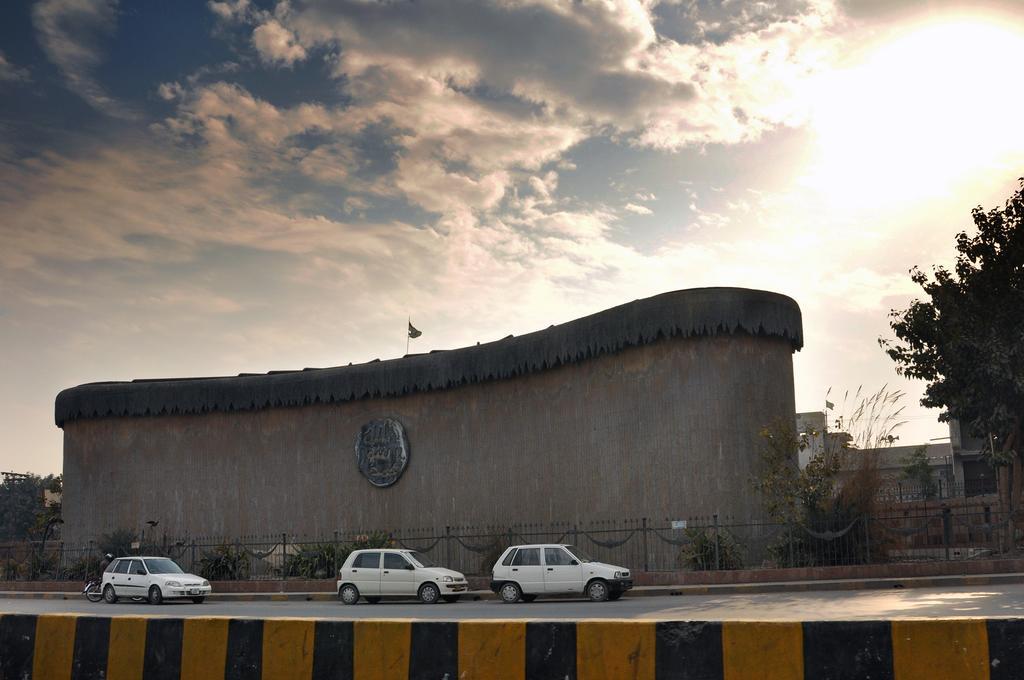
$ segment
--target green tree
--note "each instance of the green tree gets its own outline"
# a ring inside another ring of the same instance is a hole
[[[766,515],[774,522],[785,526],[786,530],[777,543],[768,548],[778,563],[793,566],[863,563],[872,553],[870,545],[878,542],[856,524],[874,513],[881,481],[878,470],[877,449],[891,446],[898,438],[896,432],[904,423],[901,419],[903,393],[884,386],[875,393],[866,394],[859,387],[854,394],[845,393],[840,409],[834,413],[836,432],[800,432],[788,421],[777,422],[761,432],[762,442],[759,452],[759,469],[751,482],[761,498]],[[802,470],[797,465],[798,453],[809,449],[812,453]]]
[[[959,233],[955,240],[956,260],[952,270],[935,265],[930,276],[916,267],[911,270],[911,279],[921,287],[927,299],[914,299],[906,310],[891,310],[889,322],[897,340],[880,338],[880,344],[896,364],[899,374],[927,382],[921,405],[943,409],[939,420],[957,419],[969,434],[1001,444],[990,452],[993,464],[1002,466],[1001,492],[1009,510],[1020,509],[1024,414],[1024,177],[1017,190],[1006,202],[1005,206],[987,211],[979,206],[972,211],[974,230]]]
[[[842,465],[845,448],[829,446],[813,455],[804,469],[799,469],[797,463],[797,453],[810,447],[808,434],[798,434],[794,424],[787,421],[780,421],[761,431],[762,446],[759,452],[760,464],[759,471],[751,481],[754,489],[760,493],[766,513],[773,521],[786,524],[797,524],[803,521],[808,508],[820,508],[834,496],[837,474]]]
[[[924,446],[920,446],[903,460],[904,467],[901,474],[903,478],[918,486],[922,495],[927,499],[933,499],[937,494],[937,483]]]
[[[22,476],[6,476],[0,486],[0,540],[24,540],[41,536],[48,522],[53,518],[60,516],[60,503],[48,505],[44,503],[44,490],[60,493],[61,487],[61,477],[52,475],[42,477],[32,474]]]

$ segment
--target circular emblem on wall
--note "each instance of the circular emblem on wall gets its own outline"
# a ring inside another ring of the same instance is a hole
[[[360,429],[355,446],[357,462],[360,472],[376,487],[388,487],[397,481],[407,466],[409,458],[409,447],[403,426],[396,419],[384,418],[366,423]]]

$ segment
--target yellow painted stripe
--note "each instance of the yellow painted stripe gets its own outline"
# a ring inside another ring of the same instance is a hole
[[[36,626],[33,657],[33,677],[49,680],[70,680],[74,648],[76,617],[67,615],[39,615],[36,621]]]
[[[360,680],[406,680],[409,673],[409,665],[411,634],[411,624],[407,621],[355,621],[353,625],[354,631],[354,643],[353,660],[354,676]]]
[[[226,666],[229,618],[188,618],[184,620],[180,680],[223,680]]]
[[[107,672],[107,680],[138,680],[143,675],[146,634],[146,619],[141,617],[115,617],[111,619],[108,649]]]
[[[500,621],[469,622],[459,622],[458,633],[459,680],[523,680],[525,676],[525,645],[526,627],[524,622]]]
[[[649,622],[592,621],[578,623],[576,627],[577,639],[577,676],[579,680],[618,679],[652,680],[655,676],[655,623]]]
[[[311,620],[281,620],[269,619],[264,621],[263,630],[262,661],[262,680],[307,680],[312,677],[315,622]]]
[[[723,672],[725,680],[804,680],[802,623],[736,622],[724,622],[722,631]]]
[[[932,680],[989,680],[987,628],[984,620],[931,620],[927,621],[895,621],[891,622],[893,649],[895,680],[925,678]]]

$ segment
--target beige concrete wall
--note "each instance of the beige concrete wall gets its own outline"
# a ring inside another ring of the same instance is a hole
[[[138,530],[147,519],[158,520],[169,536],[223,536],[276,533],[328,536],[335,530],[417,528],[525,522],[578,521],[644,517],[668,519],[718,513],[744,519],[760,512],[749,486],[760,428],[778,419],[793,419],[794,407],[791,348],[789,340],[740,335],[668,340],[522,377],[391,399],[369,399],[339,404],[202,415],[82,419],[65,424],[65,541],[74,543],[123,527]],[[411,453],[408,469],[394,486],[374,488],[356,469],[354,443],[361,424],[385,416],[397,418],[406,427]]]

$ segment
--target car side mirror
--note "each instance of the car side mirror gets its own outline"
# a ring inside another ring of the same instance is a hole
[[[570,563],[570,564],[574,566],[579,565],[579,564],[578,560],[574,559],[572,559]]]
[[[405,569],[410,570],[415,570],[415,566],[407,563],[405,567]]]
[[[136,571],[137,576],[138,575],[146,575],[146,571],[144,569],[140,569]]]

